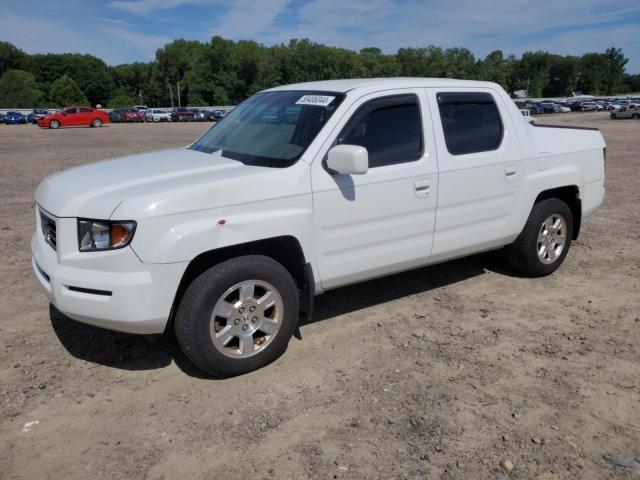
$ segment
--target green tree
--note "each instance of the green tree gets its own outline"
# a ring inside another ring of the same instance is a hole
[[[430,46],[426,48],[400,48],[396,55],[396,60],[400,67],[401,76],[445,77],[446,77],[449,70],[447,62],[448,60],[443,49],[435,46]]]
[[[640,74],[628,75],[630,74],[624,74],[623,84],[619,92],[614,93],[633,93],[640,92]]]
[[[106,106],[109,108],[119,108],[131,106],[137,103],[134,97],[125,92],[114,94],[116,95],[107,102]]]
[[[67,75],[63,75],[52,83],[49,97],[55,106],[63,107],[69,105],[87,104],[88,101],[84,93],[73,79]]]
[[[30,55],[25,62],[28,66],[28,70],[34,74],[41,90],[49,92],[54,81],[65,74],[74,80],[86,95],[91,104],[105,104],[113,92],[113,80],[108,66],[101,60],[91,55],[67,54],[42,54]]]
[[[359,59],[366,73],[364,76],[372,78],[377,77],[395,77],[400,75],[400,67],[398,64],[394,55],[385,55],[378,47],[368,47],[360,50],[359,55]]]
[[[514,68],[517,63],[515,56],[511,55],[505,58],[502,50],[497,50],[488,54],[484,60],[478,61],[477,68],[478,79],[488,81],[494,82],[499,84],[508,91],[513,91],[512,79]]]
[[[40,105],[40,102],[43,96],[41,91],[37,87],[35,79],[31,73],[21,70],[9,70],[4,73],[0,79],[0,108],[32,108]]]
[[[25,53],[10,43],[6,42],[0,42],[0,76],[4,74],[7,71],[13,69],[20,69],[24,67],[23,63],[26,57]]]

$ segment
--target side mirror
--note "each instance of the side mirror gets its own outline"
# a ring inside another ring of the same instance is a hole
[[[327,166],[332,173],[339,173],[348,175],[355,174],[365,174],[368,170],[368,153],[365,147],[354,145],[337,145],[328,151]]]

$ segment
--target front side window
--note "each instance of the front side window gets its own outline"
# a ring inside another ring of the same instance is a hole
[[[500,146],[503,135],[503,128],[498,109],[493,97],[490,93],[478,92],[459,92],[454,93],[437,93],[437,100],[447,148],[452,155],[458,155],[496,150]]]
[[[300,91],[274,91],[256,94],[241,104],[221,120],[190,147],[195,150],[208,153],[221,151],[222,156],[240,161],[246,164],[273,167],[288,167],[299,159],[344,98],[344,94],[332,92]]]
[[[338,143],[363,146],[367,149],[369,158],[369,167],[373,168],[418,160],[422,156],[423,142],[420,109],[417,97],[413,95],[397,95],[373,100],[365,104],[356,112],[339,137]]]
[[[78,109],[76,108],[70,108],[65,110],[62,112],[68,115],[72,114],[76,114]]]

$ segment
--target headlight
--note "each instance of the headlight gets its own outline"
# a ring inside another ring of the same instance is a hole
[[[78,219],[78,231],[79,251],[84,252],[110,250],[126,247],[132,240],[136,227],[136,222],[132,221],[119,221],[115,222],[83,219]]]

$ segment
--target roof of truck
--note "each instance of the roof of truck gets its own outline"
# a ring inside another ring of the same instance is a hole
[[[302,90],[346,93],[351,90],[363,88],[380,87],[385,89],[389,88],[442,87],[466,87],[468,88],[491,87],[495,88],[496,84],[489,82],[440,78],[408,77],[398,77],[394,78],[374,78],[329,80],[301,83],[279,86],[266,91]]]

